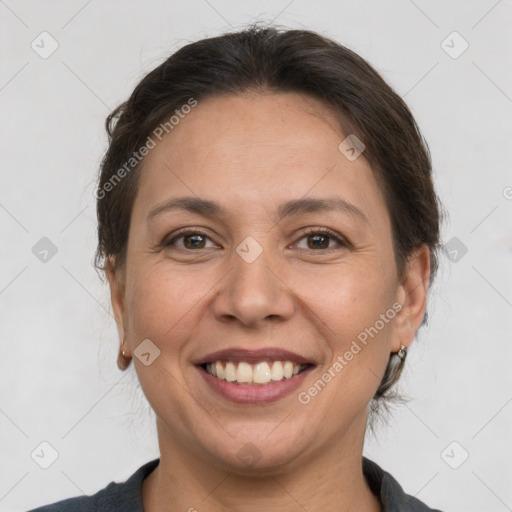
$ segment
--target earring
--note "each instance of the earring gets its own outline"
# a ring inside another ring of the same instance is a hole
[[[407,347],[406,347],[403,345],[402,344],[398,352],[397,353],[398,358],[400,359],[402,363],[405,361],[407,354]]]
[[[125,339],[123,339],[117,361],[117,365],[119,369],[123,371],[127,369],[130,363],[132,357],[126,356],[124,349],[122,348],[124,345]]]

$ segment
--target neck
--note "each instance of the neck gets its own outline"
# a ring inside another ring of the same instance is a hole
[[[316,454],[314,459],[297,460],[289,465],[273,468],[254,476],[227,471],[211,465],[186,451],[181,445],[164,436],[165,428],[157,419],[160,450],[160,464],[143,482],[143,507],[145,512],[168,512],[179,510],[194,512],[205,510],[212,512],[246,512],[272,510],[288,512],[304,509],[312,512],[330,510],[381,512],[379,499],[371,493],[362,472],[362,452],[364,437],[364,424],[362,434],[355,437],[349,433],[335,447],[329,446],[324,453]]]

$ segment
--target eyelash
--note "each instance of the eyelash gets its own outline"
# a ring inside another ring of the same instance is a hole
[[[346,248],[350,246],[348,242],[336,232],[328,228],[308,228],[299,239],[300,240],[312,235],[327,235],[337,243],[339,247]],[[164,240],[162,243],[163,248],[172,247],[178,239],[183,238],[189,235],[199,235],[211,239],[207,234],[199,229],[187,228],[182,228],[176,232],[172,238],[168,240]],[[326,252],[337,248],[335,247],[327,247],[329,248],[317,250],[320,252]],[[194,249],[178,248],[187,251],[194,251]],[[315,249],[300,249],[303,250],[317,251]],[[201,249],[197,249],[197,251],[204,250],[202,247]]]

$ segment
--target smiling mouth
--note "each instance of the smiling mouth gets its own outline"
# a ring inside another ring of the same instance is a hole
[[[208,374],[218,379],[237,384],[254,385],[266,385],[275,382],[283,381],[294,377],[313,365],[311,364],[299,364],[284,360],[282,361],[262,361],[255,364],[251,364],[247,362],[217,361],[198,365]]]

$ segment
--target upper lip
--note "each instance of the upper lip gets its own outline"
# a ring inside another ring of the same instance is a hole
[[[265,349],[252,350],[237,348],[225,349],[208,354],[194,361],[195,366],[222,360],[237,362],[246,362],[252,364],[264,361],[290,361],[297,364],[314,364],[311,360],[292,352],[275,347],[263,348]]]

